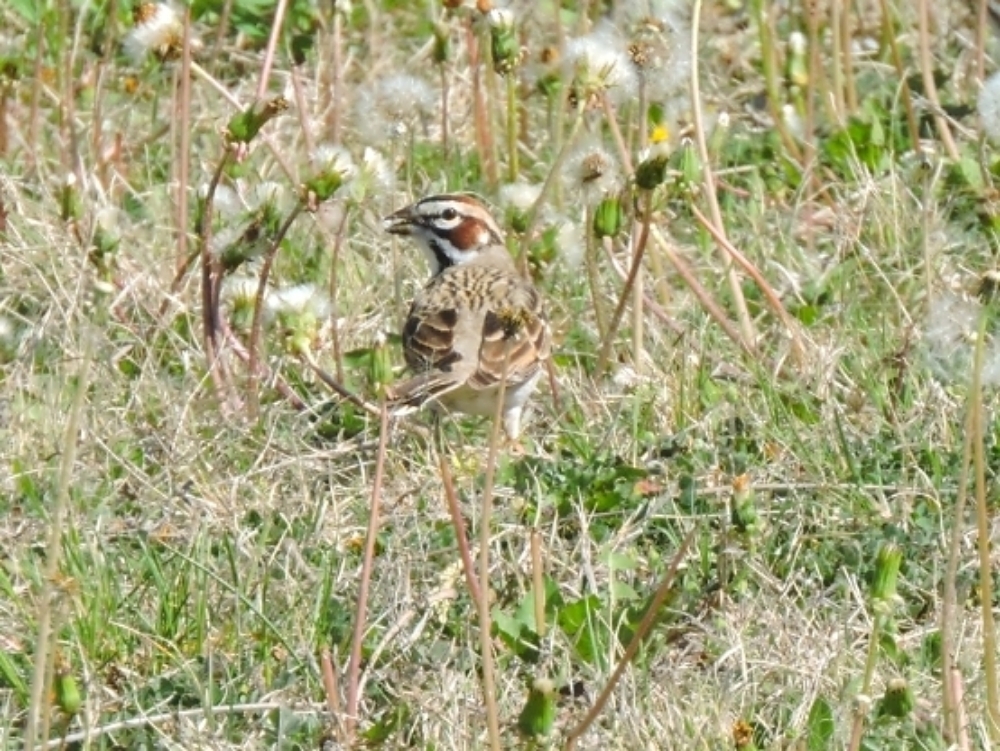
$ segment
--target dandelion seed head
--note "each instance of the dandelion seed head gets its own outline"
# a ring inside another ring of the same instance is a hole
[[[306,283],[277,289],[269,296],[269,308],[277,313],[283,312],[294,313],[312,313],[317,319],[327,316],[330,311],[330,302],[325,293],[314,284]]]
[[[584,256],[586,245],[583,226],[578,222],[574,222],[567,219],[562,221],[558,226],[555,238],[555,244],[560,261],[570,270],[576,270],[581,266]]]
[[[239,240],[245,228],[244,226],[232,224],[221,228],[212,234],[209,244],[209,250],[212,255],[219,256]]]
[[[526,211],[533,206],[541,192],[541,185],[519,181],[501,186],[499,197],[499,201],[502,206],[520,211]]]
[[[623,365],[615,369],[612,380],[618,390],[627,392],[633,391],[647,380],[637,372],[635,368],[629,365]]]
[[[266,205],[270,205],[279,212],[289,211],[294,199],[286,185],[273,181],[265,181],[253,185],[248,192],[245,200],[245,204],[248,211],[255,212]]]
[[[224,279],[220,295],[221,301],[231,308],[251,304],[255,301],[259,282],[257,278],[246,275],[229,275]],[[265,305],[268,298],[265,290]]]
[[[1000,71],[990,76],[984,83],[978,97],[977,106],[983,131],[993,142],[1000,143]]]
[[[575,194],[580,195],[586,205],[593,206],[600,202],[605,196],[620,189],[622,181],[622,175],[617,161],[614,156],[599,143],[594,140],[582,144],[568,157],[562,176],[567,188]]]
[[[565,64],[568,73],[587,96],[606,91],[613,99],[620,101],[632,96],[637,90],[638,80],[635,68],[627,53],[625,42],[610,24],[601,24],[592,33],[567,41]]]
[[[150,53],[161,60],[176,59],[183,46],[184,29],[179,14],[171,5],[163,3],[144,2],[137,6],[133,13],[134,26],[126,36],[124,46],[127,54],[136,62],[140,62]]]
[[[320,144],[315,150],[311,157],[312,166],[314,170],[323,172],[336,171],[344,175],[346,180],[356,175],[358,169],[354,162],[353,157],[347,149],[339,145],[331,144]]]
[[[395,174],[385,156],[380,151],[366,146],[360,163],[349,178],[345,178],[345,182],[337,192],[338,196],[361,202],[368,196],[378,196],[393,192],[395,185]]]
[[[408,74],[396,74],[376,81],[359,100],[356,114],[363,134],[371,143],[406,137],[421,119],[427,117],[433,110],[435,99],[433,90],[424,80]]]
[[[493,8],[487,14],[486,19],[489,26],[493,29],[501,31],[508,31],[514,28],[515,22],[515,16],[512,10],[508,8]]]
[[[971,379],[980,317],[983,313],[981,304],[976,300],[951,292],[945,292],[934,297],[929,304],[922,335],[922,345],[923,359],[935,377],[944,382],[968,383]],[[994,386],[1000,385],[1000,343],[994,333],[987,330],[981,383]]]
[[[103,207],[95,214],[95,223],[97,229],[116,237],[120,237],[121,211],[115,207]]]
[[[244,209],[244,203],[236,189],[228,185],[218,185],[213,195],[213,209],[218,212],[221,216],[230,217],[240,214]],[[202,183],[198,189],[198,197],[203,200],[207,197],[210,185],[207,183]]]
[[[679,16],[666,16],[637,25],[633,43],[645,45],[651,62],[639,70],[650,98],[656,100],[688,95],[689,84],[692,68],[691,28],[688,21]]]

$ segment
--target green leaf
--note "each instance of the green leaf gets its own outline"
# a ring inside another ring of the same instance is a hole
[[[558,625],[570,639],[579,657],[588,663],[593,664],[608,651],[606,642],[596,630],[597,616],[602,605],[597,595],[590,595],[567,605],[559,612]]]
[[[36,0],[10,0],[10,7],[23,18],[27,22],[33,24],[37,23],[40,19],[44,5]]]
[[[807,732],[806,745],[807,751],[825,751],[831,747],[831,743],[834,733],[834,723],[832,710],[828,702],[822,697],[817,697],[810,710],[807,722]]]

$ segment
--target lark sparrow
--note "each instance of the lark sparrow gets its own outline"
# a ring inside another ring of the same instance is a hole
[[[424,252],[431,266],[432,278],[413,301],[402,334],[405,359],[414,375],[393,387],[389,396],[401,402],[415,404],[430,402],[435,408],[477,415],[495,415],[503,373],[507,375],[502,413],[504,430],[509,439],[517,440],[522,412],[541,375],[542,363],[550,353],[550,333],[540,294],[533,285],[519,274],[504,243],[501,230],[482,202],[471,194],[460,193],[429,196],[386,217],[385,228],[389,233],[410,236]]]

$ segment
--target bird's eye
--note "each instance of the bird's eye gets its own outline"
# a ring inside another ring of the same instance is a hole
[[[458,217],[458,212],[453,208],[445,208],[441,214],[442,218],[449,221],[453,220]]]

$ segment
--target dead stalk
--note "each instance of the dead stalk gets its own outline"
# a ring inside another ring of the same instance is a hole
[[[258,363],[261,351],[261,338],[265,293],[271,269],[281,243],[294,221],[304,208],[304,203],[299,201],[291,211],[269,246],[264,256],[257,288],[248,349],[248,384],[247,403],[250,419],[256,418],[259,405],[259,378]]]
[[[566,751],[573,751],[578,741],[602,712],[625,669],[634,657],[642,643],[654,625],[667,598],[672,589],[677,573],[697,532],[696,528],[688,532],[659,585],[649,606],[611,676],[592,706],[585,716],[567,735]]]
[[[53,651],[53,610],[56,600],[63,541],[63,527],[69,510],[71,485],[87,391],[91,363],[93,358],[93,338],[90,332],[83,332],[83,348],[72,401],[62,441],[60,464],[56,487],[56,495],[48,525],[48,537],[45,556],[45,570],[39,602],[38,631],[35,647],[29,708],[24,738],[24,749],[35,748],[40,729],[46,735],[49,700],[45,687],[50,680]]]
[[[483,689],[487,714],[490,742],[493,751],[500,751],[499,711],[497,706],[495,678],[491,636],[491,618],[489,608],[489,548],[491,536],[491,516],[496,463],[499,449],[503,411],[510,356],[510,349],[508,340],[499,383],[496,408],[490,438],[480,515],[479,587],[480,595],[477,603]]]
[[[444,446],[440,434],[440,425],[439,423],[437,447],[439,468],[445,493],[446,502],[455,533],[467,586],[473,601],[477,607],[477,613],[482,595],[476,575],[476,571],[466,533],[464,520],[460,508],[448,462],[443,450]]]
[[[359,586],[348,668],[347,705],[345,715],[345,745],[350,747],[353,743],[358,717],[360,670],[370,582],[374,562],[376,541],[379,524],[379,515],[386,454],[390,431],[389,427],[387,407],[384,398],[380,405],[379,443],[373,480],[368,523]]]
[[[707,145],[707,140],[702,117],[702,105],[700,92],[698,56],[699,30],[702,0],[695,0],[692,15],[692,67],[690,83],[693,117],[694,135],[697,145],[703,173],[704,194],[709,206],[712,223],[721,235],[725,238],[725,230],[720,207],[717,198],[714,175],[711,165]],[[745,345],[751,350],[755,348],[756,335],[739,279],[731,262],[727,260],[726,267],[726,274]]]
[[[651,219],[651,191],[643,191],[641,228],[637,237],[633,231],[633,249],[631,265],[600,349],[595,370],[595,376],[599,376],[603,373],[608,362],[616,333],[621,322],[625,307],[631,296],[634,306],[637,302],[632,294],[633,286],[638,280],[648,239]],[[633,340],[633,364],[638,373],[640,366],[641,351]],[[641,306],[642,299],[640,287],[640,297],[638,302]]]

